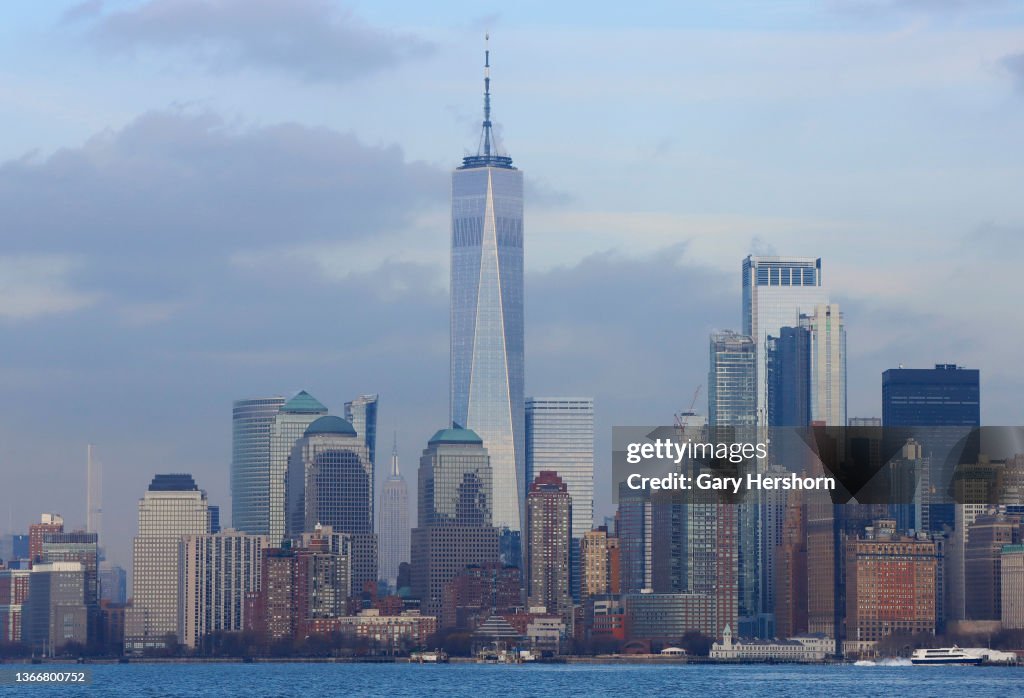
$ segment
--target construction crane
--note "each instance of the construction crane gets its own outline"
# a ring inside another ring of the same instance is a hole
[[[694,409],[702,388],[702,384],[699,384],[695,390],[689,407],[686,411],[674,414],[675,422],[675,427],[680,433],[681,437],[684,431],[687,427],[689,418],[696,416]]]

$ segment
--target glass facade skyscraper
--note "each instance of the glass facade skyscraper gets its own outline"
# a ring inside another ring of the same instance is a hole
[[[232,420],[232,454],[231,473],[232,527],[241,531],[264,534],[268,532],[269,485],[271,428],[279,410],[285,402],[285,397],[271,397],[237,400],[233,403]]]
[[[751,255],[743,260],[742,271],[742,332],[753,339],[756,347],[756,411],[758,424],[767,424],[767,339],[769,335],[779,337],[781,327],[798,327],[801,313],[811,314],[817,305],[827,303],[827,294],[822,287],[821,258],[796,257],[756,256]]]
[[[956,453],[955,446],[975,428],[980,426],[980,372],[976,369],[968,369],[952,364],[937,364],[931,369],[918,369],[898,368],[884,371],[882,380],[883,426],[888,427],[914,427],[914,439],[921,444],[922,455],[930,460],[931,467],[928,473],[929,485],[941,493],[952,480],[955,464],[949,461],[974,462],[977,456],[977,443],[968,443],[964,453]],[[953,527],[955,523],[954,505],[948,502],[928,502],[927,516],[931,530],[938,531],[945,525]]]
[[[812,422],[821,422],[830,426],[847,426],[846,355],[846,333],[842,315],[837,304],[824,304],[816,306],[811,314],[801,317],[801,322],[809,331],[810,349],[809,353],[810,389],[810,417]]]
[[[886,370],[883,374],[883,425],[888,426],[957,426],[975,427],[980,426],[980,374],[978,370],[959,367],[954,364],[936,364],[933,369],[912,369],[902,368]]]
[[[769,336],[767,347],[767,387],[768,423],[769,427],[802,427],[810,424],[810,333],[806,327],[782,327],[778,336]]]
[[[755,374],[756,349],[752,338],[730,331],[712,333],[710,340],[710,366],[708,382],[708,422],[711,427],[733,427],[743,431],[743,438],[752,437],[756,423],[755,402]]]
[[[594,463],[594,407],[592,398],[554,397],[550,398],[532,397],[525,400],[526,420],[526,481],[530,486],[541,471],[555,472],[566,486],[572,501],[572,538],[571,542],[572,594],[577,601],[580,597],[580,539],[593,527]]]
[[[754,442],[757,423],[755,405],[756,348],[752,337],[722,330],[711,335],[709,344],[708,419],[713,441],[728,439],[738,442]],[[742,634],[749,636],[759,634],[757,622],[761,607],[761,573],[764,568],[765,547],[760,535],[763,531],[761,524],[759,502],[751,497],[737,505],[727,504],[710,505],[704,513],[699,505],[693,504],[687,507],[687,530],[686,545],[688,549],[718,539],[701,530],[701,522],[707,520],[712,512],[725,520],[725,515],[732,515],[730,508],[735,508],[736,532],[736,583],[738,591],[739,628]]]
[[[373,529],[374,495],[373,472],[364,440],[349,422],[337,416],[322,416],[310,424],[294,445],[288,462],[286,496],[288,517],[286,534],[293,540],[301,538],[302,534],[315,532],[318,526],[329,527],[335,533],[350,534],[352,543],[352,583],[354,591],[361,591],[365,583],[377,581],[378,575],[378,545]]]
[[[379,395],[375,394],[364,394],[351,401],[345,402],[344,407],[344,418],[352,424],[356,431],[363,439],[368,451],[371,465],[375,469],[377,418]]]
[[[485,64],[485,114],[480,148],[475,156],[467,156],[452,176],[450,314],[450,407],[452,423],[474,430],[482,439],[490,456],[494,483],[493,515],[495,525],[521,531],[521,507],[525,478],[523,258],[523,176],[508,156],[498,154],[490,126],[489,57]]]
[[[594,465],[594,398],[531,397],[526,399],[526,481],[531,484],[540,471],[554,471],[565,484],[572,499],[573,517],[573,537],[579,539],[593,527]]]
[[[296,441],[302,437],[309,425],[328,413],[327,408],[306,391],[301,391],[280,407],[271,426],[268,486],[269,492],[266,531],[274,545],[279,545],[286,532],[286,481],[289,459]],[[247,533],[263,533],[263,530],[252,530]]]
[[[292,539],[306,532],[312,532],[318,524],[331,527],[336,532],[355,534],[371,534],[373,529],[373,492],[372,471],[365,445],[351,424],[337,416],[323,416],[309,425],[302,437],[295,442],[288,463],[286,492],[288,518],[287,535]]]
[[[490,458],[481,438],[471,430],[454,427],[438,431],[431,439],[421,456],[418,473],[418,526],[412,531],[411,562],[411,584],[414,597],[420,599],[424,613],[441,616],[443,610],[444,586],[469,565],[480,565],[496,562],[499,557],[498,530],[492,526],[491,495],[493,491]]]

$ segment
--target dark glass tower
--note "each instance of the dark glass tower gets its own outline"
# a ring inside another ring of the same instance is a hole
[[[888,369],[883,374],[883,425],[888,426],[960,426],[975,427],[980,426],[980,407],[979,370],[967,369],[951,364],[936,364],[934,369]]]
[[[962,449],[957,447],[973,429],[980,426],[980,372],[976,369],[967,369],[951,364],[936,364],[933,369],[889,369],[884,372],[882,381],[883,423],[884,427],[914,427],[913,436],[921,445],[923,457],[930,459],[929,488],[941,493],[951,482],[957,462],[975,462],[977,445],[969,443]],[[940,531],[944,525],[952,527],[954,523],[953,503],[945,502],[929,503],[929,528]]]
[[[525,462],[523,266],[523,173],[514,167],[509,156],[498,154],[490,118],[489,52],[485,53],[484,117],[478,154],[465,157],[452,178],[450,353],[450,406],[452,422],[479,434],[489,454],[493,473],[493,518],[495,525],[520,531]]]

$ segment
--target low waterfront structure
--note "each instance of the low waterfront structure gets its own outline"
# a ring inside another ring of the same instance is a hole
[[[835,641],[822,635],[802,635],[787,639],[757,640],[733,639],[731,627],[726,626],[722,641],[713,643],[710,653],[712,659],[751,661],[779,661],[808,662],[821,661],[835,652]]]

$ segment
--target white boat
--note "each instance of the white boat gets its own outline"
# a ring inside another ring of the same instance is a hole
[[[915,665],[978,665],[983,661],[983,657],[970,654],[955,645],[950,648],[932,648],[915,650],[911,658],[911,663]]]

